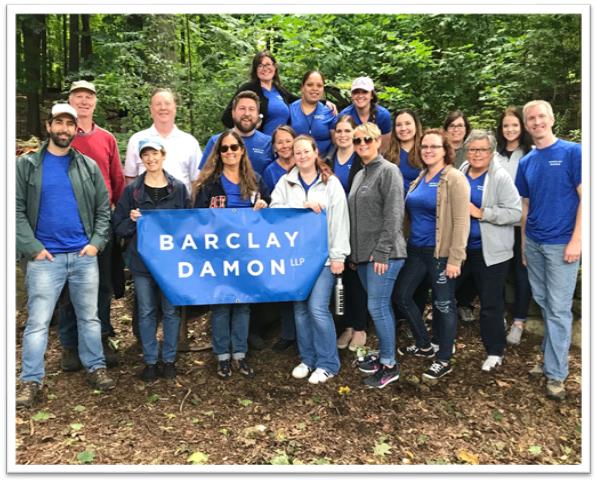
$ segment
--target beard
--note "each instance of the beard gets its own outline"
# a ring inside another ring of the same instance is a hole
[[[68,136],[68,134],[66,139],[62,139],[58,136],[62,133],[52,133],[54,132],[50,133],[50,138],[55,145],[59,147],[64,148],[69,147],[72,142],[74,138],[74,135],[70,136]]]
[[[243,119],[239,120],[233,119],[233,121],[234,125],[237,130],[243,133],[249,133],[256,129],[258,122],[255,122],[250,119]],[[247,125],[247,121],[249,121],[248,128]]]

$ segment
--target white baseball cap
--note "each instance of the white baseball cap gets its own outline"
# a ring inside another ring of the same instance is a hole
[[[60,115],[65,114],[70,115],[76,122],[78,118],[76,110],[70,105],[66,103],[57,103],[52,107],[51,112],[50,120],[51,120]]]
[[[355,90],[360,89],[364,90],[368,92],[374,91],[374,84],[371,78],[367,77],[359,77],[355,79],[352,81],[351,92]]]

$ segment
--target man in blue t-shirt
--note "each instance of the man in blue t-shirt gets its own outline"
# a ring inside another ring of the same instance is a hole
[[[531,370],[529,374],[538,376],[545,375],[547,379],[546,396],[556,400],[563,400],[566,395],[564,382],[568,374],[568,355],[571,338],[573,316],[571,309],[581,252],[581,145],[559,139],[553,133],[554,117],[551,105],[544,100],[536,100],[525,104],[523,112],[525,127],[532,137],[536,147],[520,160],[516,178],[516,185],[523,200],[522,227],[522,244],[533,295],[542,312],[545,325],[545,333],[542,345],[545,360]]]
[[[232,108],[232,116],[234,128],[243,139],[249,159],[254,170],[261,176],[265,169],[273,161],[271,137],[257,130],[259,119],[259,97],[252,91],[242,91],[234,97]],[[207,161],[217,140],[222,133],[218,133],[210,138],[204,150],[199,167],[201,170]]]
[[[18,157],[16,169],[16,205],[17,251],[27,259],[26,280],[28,300],[28,316],[23,336],[21,382],[16,399],[17,407],[29,407],[34,403],[40,392],[44,374],[44,360],[50,323],[55,305],[64,285],[68,282],[70,298],[74,308],[77,321],[79,357],[87,372],[88,382],[99,390],[113,389],[115,382],[108,377],[102,345],[101,328],[97,306],[99,282],[97,254],[105,245],[109,237],[110,207],[109,196],[101,171],[94,161],[71,148],[77,125],[77,111],[69,104],[55,104],[46,123],[49,141],[43,144],[40,151]]]

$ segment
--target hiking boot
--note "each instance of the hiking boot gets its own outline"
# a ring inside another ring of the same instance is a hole
[[[72,348],[68,348],[64,347],[62,350],[61,363],[61,367],[64,372],[74,372],[78,371],[82,368],[82,364],[79,358],[77,349]]]
[[[146,382],[152,382],[158,379],[158,370],[156,364],[146,364],[142,371],[139,373],[138,377],[142,380]]]
[[[333,377],[334,375],[321,368],[316,368],[312,373],[308,380],[309,383],[314,384],[324,383],[329,379]]]
[[[107,335],[102,338],[102,344],[105,361],[107,368],[117,367],[119,364],[118,356],[111,344]]]
[[[516,345],[520,344],[522,335],[524,328],[524,324],[520,323],[514,322],[511,326],[510,330],[506,338],[507,343],[510,345]]]
[[[92,372],[87,374],[87,380],[90,385],[97,389],[102,390],[109,390],[115,387],[115,382],[109,376],[105,368],[100,368]]]
[[[243,359],[234,360],[235,369],[237,369],[240,373],[246,377],[251,378],[253,378],[255,375],[254,371],[250,366],[247,361],[246,358],[241,358]]]
[[[306,364],[301,362],[301,363],[294,368],[292,372],[292,377],[295,378],[300,379],[305,378],[310,374],[311,370]]]
[[[167,379],[174,379],[177,375],[177,370],[174,362],[165,362],[162,367],[161,369],[161,373],[160,374],[162,378]]]
[[[283,338],[279,338],[272,346],[272,350],[279,353],[284,351],[291,347],[295,344],[295,340],[288,340]]]
[[[476,320],[472,307],[464,306],[458,308],[458,314],[459,318],[462,322],[466,324],[470,324],[474,322]]]
[[[537,363],[528,371],[528,375],[533,378],[540,378],[544,376],[544,367],[543,363]]]
[[[438,361],[434,361],[432,365],[430,366],[428,370],[423,373],[423,377],[431,380],[435,380],[440,378],[448,374],[453,370],[449,362],[446,363]]]
[[[232,375],[231,367],[229,358],[224,360],[219,360],[218,363],[217,375],[221,378],[223,379],[227,379],[231,377]]]
[[[380,363],[378,354],[370,354],[358,359],[357,364],[359,370],[363,373],[371,375],[376,373],[381,367],[381,363]]]
[[[366,331],[362,330],[358,331],[354,331],[352,338],[348,347],[350,351],[356,352],[359,348],[364,347],[366,343],[367,337]]]
[[[482,371],[489,372],[495,369],[501,365],[503,360],[502,356],[489,355],[482,365]]]
[[[389,367],[384,365],[374,374],[368,377],[364,380],[364,384],[369,388],[383,388],[387,385],[393,382],[398,380],[400,375],[399,368],[397,362],[393,367]]]
[[[337,341],[337,348],[340,349],[344,349],[348,347],[350,342],[351,342],[353,335],[353,328],[346,328],[338,338]]]
[[[401,357],[406,355],[425,358],[433,358],[435,353],[435,352],[432,346],[430,346],[427,348],[422,348],[418,347],[414,344],[406,347],[398,347],[397,352]]]
[[[546,386],[546,396],[552,400],[561,401],[566,398],[566,392],[565,387],[563,382],[551,379],[548,379]]]
[[[33,381],[25,381],[21,382],[21,386],[16,395],[16,408],[28,408],[32,406],[38,397],[41,389],[41,385]]]

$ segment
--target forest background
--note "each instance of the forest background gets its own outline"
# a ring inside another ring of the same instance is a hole
[[[17,139],[41,135],[48,104],[65,97],[71,81],[84,78],[95,83],[99,93],[95,121],[115,133],[123,156],[129,135],[152,124],[148,109],[149,95],[154,87],[170,87],[179,95],[177,127],[192,133],[204,147],[209,136],[222,130],[221,112],[240,84],[248,80],[251,59],[256,51],[267,48],[276,56],[283,84],[298,95],[302,75],[309,69],[320,69],[327,78],[327,96],[341,108],[350,102],[350,81],[360,75],[370,75],[374,80],[380,103],[392,112],[407,106],[419,112],[425,126],[440,126],[448,110],[462,109],[475,127],[493,128],[503,108],[537,98],[549,100],[555,109],[557,136],[580,141],[581,101],[581,16],[576,14],[473,14],[451,15],[412,14],[226,15],[222,14],[126,15],[98,14],[17,15],[16,47]]]

